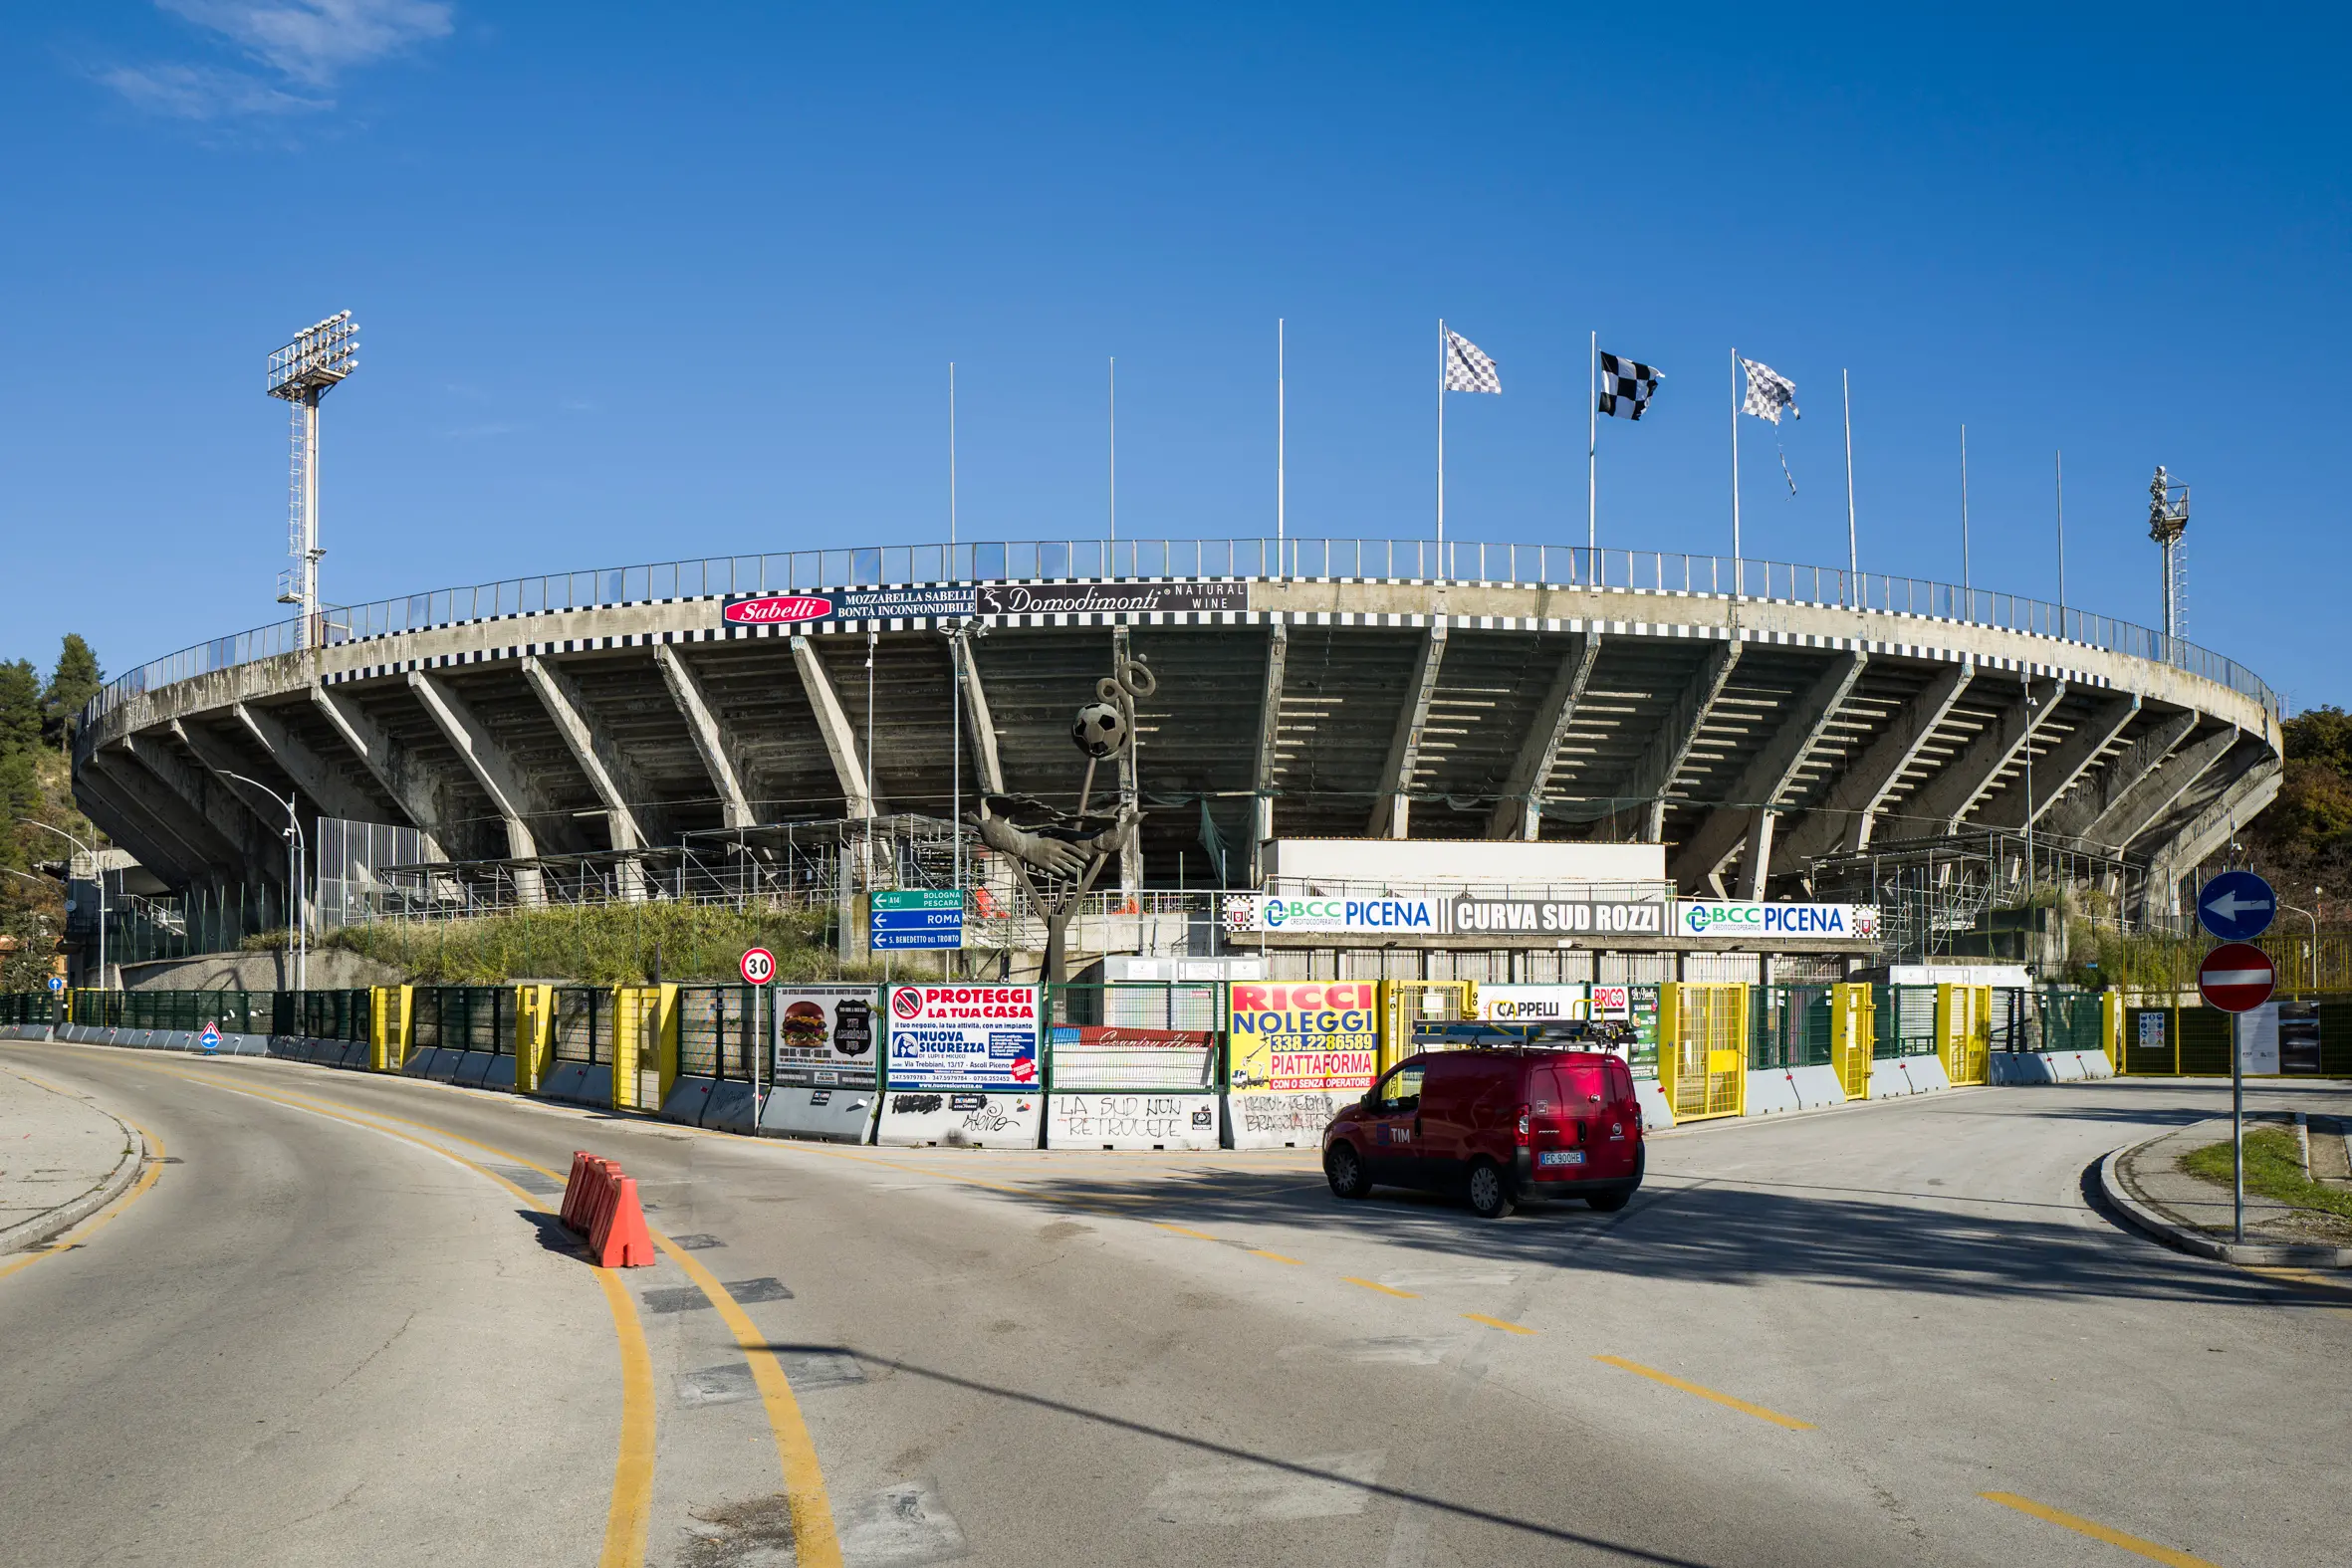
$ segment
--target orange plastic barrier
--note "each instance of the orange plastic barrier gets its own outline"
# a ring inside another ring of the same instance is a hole
[[[577,1150],[560,1212],[563,1225],[586,1238],[590,1259],[598,1267],[650,1266],[656,1259],[633,1179],[625,1177],[616,1163]]]

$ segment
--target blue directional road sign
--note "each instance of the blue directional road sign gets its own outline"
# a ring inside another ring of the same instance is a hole
[[[959,949],[963,944],[963,896],[955,890],[900,890],[875,892],[870,895],[869,942],[874,949]]]
[[[62,976],[51,975],[47,981],[48,989],[53,993],[61,993],[65,988],[65,980]]]
[[[216,1053],[221,1043],[221,1034],[216,1023],[207,1021],[199,1036],[199,1045],[205,1053]]]
[[[2225,942],[2245,942],[2259,936],[2271,925],[2278,905],[2273,889],[2263,878],[2249,871],[2234,870],[2222,873],[2206,884],[2198,900],[2198,915],[2203,928],[2211,935]]]

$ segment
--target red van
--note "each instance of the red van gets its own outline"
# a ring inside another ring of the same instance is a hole
[[[1458,1049],[1416,1054],[1384,1074],[1358,1103],[1341,1111],[1323,1134],[1324,1171],[1335,1196],[1360,1200],[1376,1185],[1465,1192],[1475,1213],[1501,1219],[1526,1199],[1577,1197],[1604,1213],[1623,1209],[1641,1184],[1645,1163],[1641,1118],[1628,1065],[1620,1056],[1590,1051],[1515,1047]]]

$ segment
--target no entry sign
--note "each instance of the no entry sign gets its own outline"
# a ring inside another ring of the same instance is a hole
[[[2234,1013],[2254,1010],[2271,998],[2276,978],[2272,960],[2258,948],[2242,943],[2230,943],[2214,949],[2203,961],[2199,975],[2199,989],[2205,1001],[2214,1008]]]
[[[765,986],[774,978],[776,967],[774,956],[768,949],[755,947],[744,953],[740,962],[740,973],[746,983],[755,986]]]

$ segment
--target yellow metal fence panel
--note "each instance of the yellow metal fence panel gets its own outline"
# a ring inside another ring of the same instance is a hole
[[[1389,981],[1380,982],[1381,1050],[1379,1066],[1383,1072],[1411,1053],[1413,1024],[1417,1021],[1458,1021],[1472,1015],[1472,981]]]
[[[1832,987],[1832,1063],[1846,1100],[1867,1100],[1875,1036],[1873,990],[1868,984],[1839,984]]]
[[[1679,983],[1662,989],[1673,994],[1671,1008],[1661,1000],[1661,1082],[1677,1121],[1741,1115],[1744,1111],[1747,1055],[1749,989],[1746,985]]]

